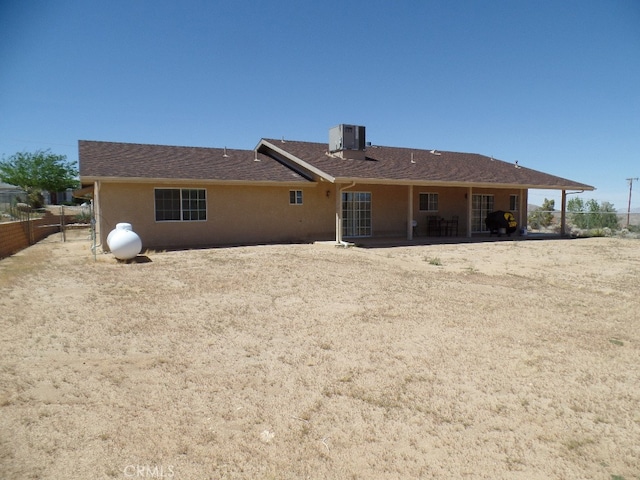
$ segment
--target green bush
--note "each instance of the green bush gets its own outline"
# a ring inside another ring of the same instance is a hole
[[[619,227],[617,213],[612,203],[606,202],[600,204],[595,199],[591,199],[584,202],[582,198],[573,198],[567,202],[567,209],[569,222],[579,229],[610,229],[617,230]]]

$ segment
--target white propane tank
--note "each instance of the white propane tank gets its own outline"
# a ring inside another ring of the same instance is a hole
[[[124,260],[132,259],[138,255],[142,248],[142,243],[140,237],[134,232],[132,230],[131,224],[127,223],[118,223],[115,229],[110,232],[107,239],[107,244],[110,250],[117,259]]]
[[[112,237],[113,237],[118,230],[127,230],[132,231],[132,225],[129,223],[123,222],[121,223],[117,223],[115,229],[112,230],[108,235],[107,240],[107,244],[110,250],[111,250],[110,242]]]

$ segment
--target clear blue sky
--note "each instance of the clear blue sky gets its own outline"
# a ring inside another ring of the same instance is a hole
[[[598,187],[582,197],[612,202],[617,209],[626,211],[628,192],[626,178],[640,176],[640,0],[467,0],[268,1],[162,0],[56,1],[8,0],[0,2],[0,155],[46,148],[76,161],[78,139],[253,149],[262,137],[328,142],[328,128],[342,122],[367,126],[367,139],[375,144],[481,153]],[[539,205],[544,197],[559,199],[559,193],[531,191],[531,200]],[[634,189],[633,207],[640,207],[640,181]]]

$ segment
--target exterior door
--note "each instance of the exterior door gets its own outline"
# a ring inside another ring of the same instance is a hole
[[[342,192],[343,236],[348,237],[364,237],[371,236],[371,192]]]
[[[487,232],[489,231],[486,226],[484,221],[488,214],[494,210],[494,195],[488,195],[474,194],[472,197],[472,232]]]

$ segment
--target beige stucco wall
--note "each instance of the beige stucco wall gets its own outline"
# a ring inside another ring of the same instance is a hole
[[[187,247],[275,242],[296,242],[320,239],[331,239],[334,234],[334,188],[321,185],[307,187],[220,185],[118,184],[101,182],[99,193],[99,237],[106,250],[106,236],[120,222],[131,223],[135,232],[142,238],[143,248],[174,247]],[[207,210],[207,221],[155,222],[154,191],[155,187],[164,188],[206,188]],[[303,205],[289,205],[289,190],[303,190]]]
[[[161,248],[251,244],[277,242],[307,242],[317,240],[330,240],[335,238],[335,213],[337,188],[345,186],[321,182],[304,186],[280,186],[189,184],[183,185],[159,183],[137,184],[110,183],[102,181],[95,200],[98,213],[98,236],[106,250],[106,236],[119,222],[129,222],[143,241],[143,248]],[[418,223],[416,234],[421,237],[427,234],[427,215],[435,215],[447,219],[457,215],[459,219],[458,236],[467,236],[469,191],[466,187],[444,187],[414,186],[412,190],[413,217]],[[404,185],[357,184],[346,191],[370,192],[372,196],[372,232],[374,237],[404,237],[407,233],[409,187]],[[154,190],[156,188],[205,188],[207,198],[207,221],[155,222]],[[510,194],[519,195],[520,212],[515,212],[519,225],[526,223],[527,190],[511,189],[500,190],[473,189],[473,194],[494,194],[494,209],[509,210]],[[438,193],[439,207],[437,212],[419,211],[419,193]],[[289,205],[289,190],[303,190],[303,205]]]

